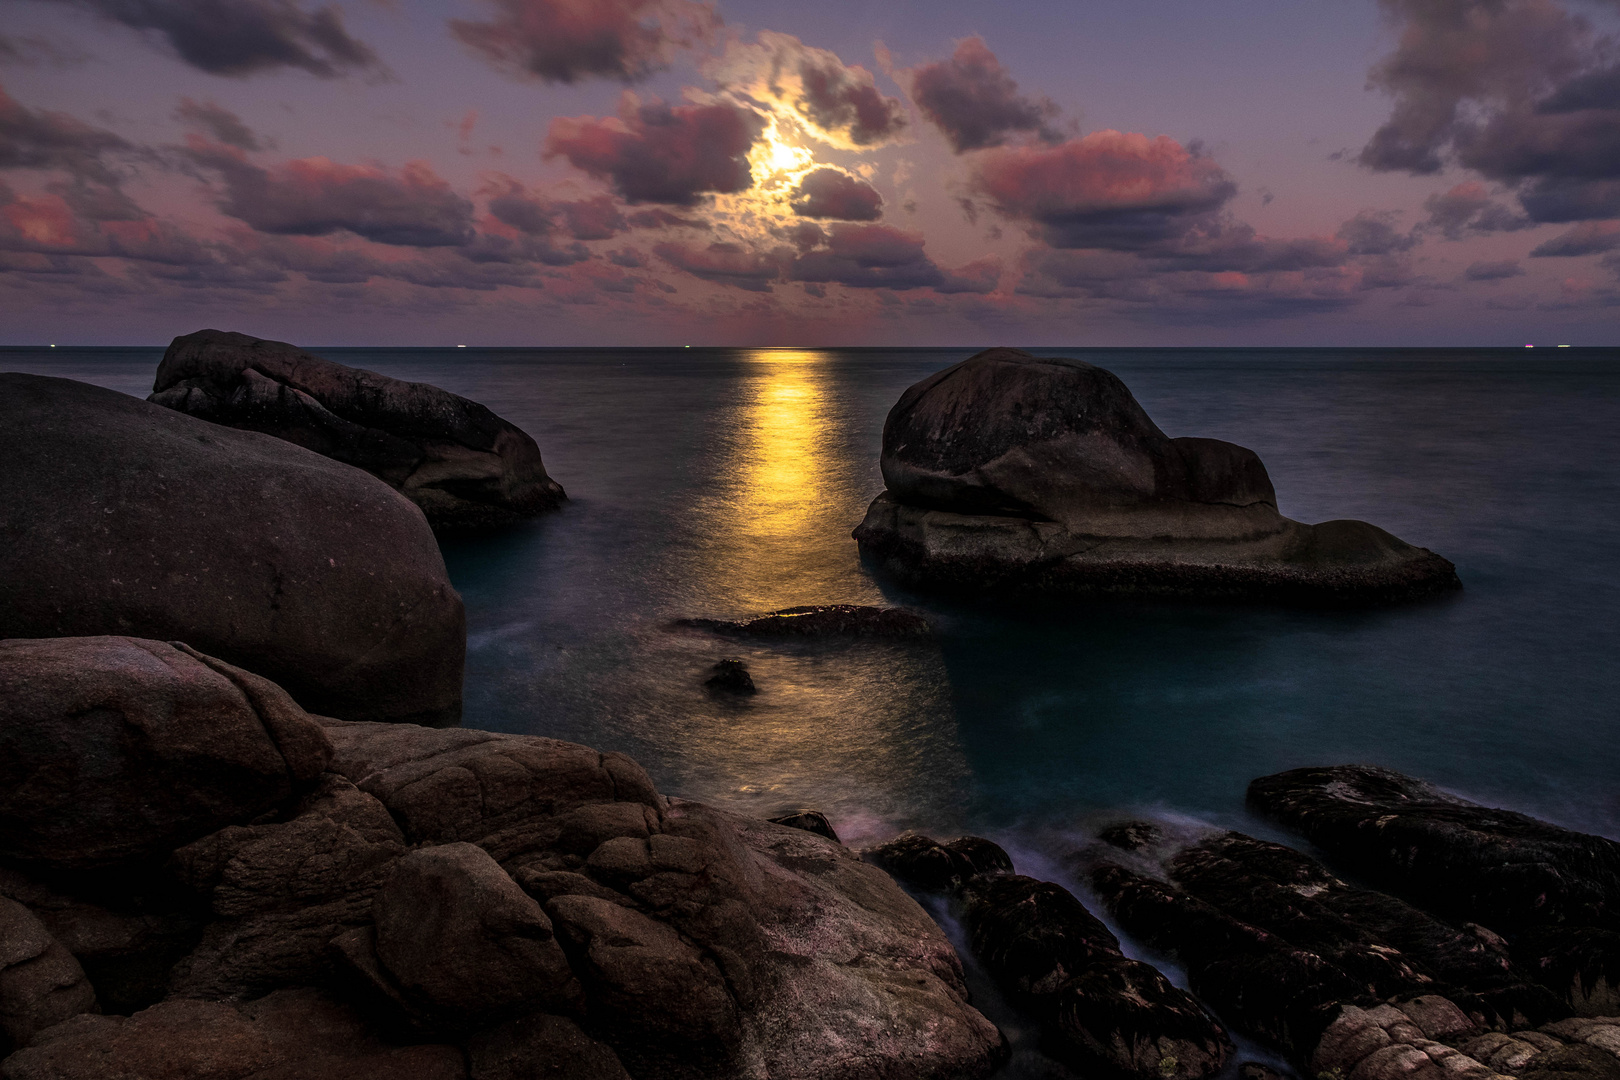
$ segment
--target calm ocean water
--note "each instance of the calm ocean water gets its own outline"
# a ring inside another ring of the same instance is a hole
[[[1034,618],[968,609],[898,592],[864,570],[849,534],[881,486],[877,458],[884,415],[905,387],[972,350],[331,350],[332,360],[439,385],[480,401],[532,433],[572,501],[562,513],[495,537],[449,543],[444,554],[469,616],[466,724],[567,739],[634,755],[665,791],[765,815],[800,805],[820,807],[853,844],[916,826],[942,835],[971,830],[1002,840],[1027,874],[1065,880],[1055,861],[1068,841],[1107,817],[1137,811],[1273,834],[1243,812],[1244,786],[1256,776],[1310,763],[1376,762],[1424,777],[1475,798],[1620,839],[1620,350],[1052,350],[1115,370],[1167,434],[1221,437],[1256,449],[1272,474],[1283,512],[1302,521],[1361,517],[1454,560],[1466,590],[1450,600],[1384,611],[1350,613],[1085,603]],[[669,629],[679,616],[737,617],[801,603],[908,603],[928,613],[939,631],[935,642],[745,644]],[[73,377],[144,397],[162,350],[0,349],[0,368]],[[1007,1075],[1056,1075],[1030,1046],[1034,1034],[980,982],[977,999],[1021,1047]],[[721,656],[743,657],[762,692],[742,705],[710,698],[700,684]]]
[[[1284,513],[1303,520],[1362,517],[1454,560],[1467,589],[1455,599],[1387,611],[1353,613],[1091,604],[1029,618],[939,604],[894,590],[864,570],[849,532],[881,485],[877,461],[883,416],[904,388],[971,350],[342,350],[327,350],[333,360],[438,385],[480,401],[532,433],[572,501],[564,512],[507,534],[447,545],[447,563],[469,611],[466,723],[625,750],[646,765],[664,790],[756,812],[817,805],[856,842],[907,827],[988,832],[1022,846],[1035,831],[1076,828],[1097,815],[1137,808],[1248,828],[1241,795],[1252,776],[1306,764],[1369,760],[1433,779],[1459,792],[1616,837],[1620,825],[1620,350],[1059,350],[1118,372],[1167,434],[1221,437],[1256,449],[1270,469]],[[908,603],[928,612],[939,628],[937,643],[750,645],[668,629],[678,616],[739,616],[800,603]],[[0,368],[62,375],[145,395],[161,350],[0,349]],[[710,699],[700,683],[720,656],[742,656],[762,693],[742,705]]]

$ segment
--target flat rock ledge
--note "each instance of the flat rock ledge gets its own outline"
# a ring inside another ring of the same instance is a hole
[[[853,534],[866,560],[907,587],[948,593],[1018,597],[1119,596],[1337,606],[1383,605],[1431,597],[1461,588],[1452,563],[1363,521],[1337,520],[1310,526],[1281,516],[1266,468],[1251,450],[1215,439],[1168,437],[1156,427],[1117,376],[1087,363],[1002,348],[986,350],[909,388],[889,413],[884,430],[881,464],[886,486]]]
[[[11,644],[10,681],[0,682],[0,763],[26,760],[28,776],[0,800],[0,836],[21,838],[0,856],[0,1077],[10,1080],[87,1080],[109,1076],[303,1080],[345,1075],[422,1080],[503,1080],[547,1075],[582,1080],[984,1078],[1006,1057],[1001,1033],[969,1004],[960,961],[940,928],[888,875],[821,835],[663,796],[630,758],[544,738],[310,717],[272,684],[180,646],[126,639],[80,639],[65,646]],[[70,654],[90,666],[112,659],[94,678],[33,677]],[[86,802],[69,778],[89,767],[113,778],[102,802]],[[229,739],[198,737],[216,713]],[[115,685],[134,668],[142,681],[127,690]]]
[[[428,384],[409,382],[338,364],[284,343],[210,329],[174,338],[158,369],[149,401],[218,424],[270,434],[370,472],[415,502],[436,531],[485,529],[506,526],[559,507],[567,499],[562,487],[546,473],[538,446],[529,435],[480,404]]]
[[[799,638],[869,638],[902,639],[925,638],[932,634],[928,622],[918,613],[902,608],[846,604],[793,606],[742,620],[722,620],[707,618],[682,618],[674,623],[677,628],[704,630],[723,635],[766,639]]]

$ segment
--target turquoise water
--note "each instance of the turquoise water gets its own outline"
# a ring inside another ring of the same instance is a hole
[[[863,569],[849,533],[881,486],[877,460],[883,415],[906,386],[973,351],[965,350],[327,350],[333,360],[440,385],[483,402],[532,433],[572,501],[564,512],[499,536],[447,544],[445,557],[468,612],[467,724],[558,737],[632,753],[667,791],[760,813],[816,805],[854,842],[911,827],[998,835],[1039,862],[1038,834],[1079,828],[1100,814],[1143,809],[1247,828],[1241,795],[1251,777],[1299,765],[1367,760],[1424,776],[1470,796],[1620,838],[1620,466],[1620,350],[1056,350],[1115,370],[1167,434],[1221,437],[1254,448],[1269,467],[1284,513],[1303,520],[1361,517],[1454,560],[1466,590],[1452,599],[1388,611],[1346,613],[1085,603],[1035,618],[963,609],[894,591]],[[668,628],[678,616],[740,616],[798,603],[911,603],[936,621],[935,643],[743,645]],[[0,368],[65,375],[144,395],[161,350],[0,350]],[[742,656],[762,692],[741,706],[709,698],[700,682],[720,656]]]

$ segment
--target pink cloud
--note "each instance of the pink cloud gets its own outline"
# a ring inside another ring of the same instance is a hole
[[[624,118],[578,117],[553,119],[546,142],[545,157],[563,157],[587,174],[610,181],[618,193],[630,203],[650,202],[681,206],[694,206],[705,193],[735,193],[751,187],[754,181],[746,155],[765,127],[765,121],[753,111],[728,104],[671,106],[656,102],[632,105]]]
[[[982,39],[974,35],[959,42],[951,58],[921,66],[910,72],[910,92],[919,109],[943,134],[957,153],[1003,145],[1012,134],[1024,133],[1052,141],[1058,137],[1050,126],[1059,108],[1047,98],[1034,99],[1019,93],[1017,84]]]
[[[807,174],[798,187],[791,205],[794,213],[802,217],[856,221],[874,221],[882,216],[883,197],[869,184],[835,167],[820,167]]]

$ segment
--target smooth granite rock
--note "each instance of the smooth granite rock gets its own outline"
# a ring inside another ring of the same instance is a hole
[[[274,683],[184,646],[121,636],[0,640],[0,856],[46,867],[84,869],[163,857],[176,847],[226,825],[245,822],[288,800],[315,781],[333,754],[324,730]]]
[[[407,382],[328,361],[285,343],[210,329],[175,338],[159,367],[149,401],[219,424],[263,432],[372,473],[419,505],[434,529],[476,529],[507,525],[557,507],[567,499],[561,487],[547,475],[534,439],[484,406],[428,384]]]
[[[462,604],[449,582],[435,538],[414,505],[368,474],[279,439],[211,424],[116,392],[64,379],[0,373],[0,429],[8,438],[7,465],[0,473],[0,637],[50,637],[118,634],[185,643],[278,683],[307,710],[350,719],[454,722],[460,715],[465,626]]]
[[[934,590],[1009,595],[1137,595],[1205,599],[1253,599],[1312,604],[1379,604],[1413,599],[1460,588],[1452,563],[1363,522],[1346,520],[1307,525],[1282,517],[1265,467],[1251,450],[1214,439],[1168,437],[1156,427],[1117,376],[1089,364],[1002,348],[986,350],[909,388],[891,411],[885,424],[881,464],[886,486],[854,533],[864,556],[905,584]]]

